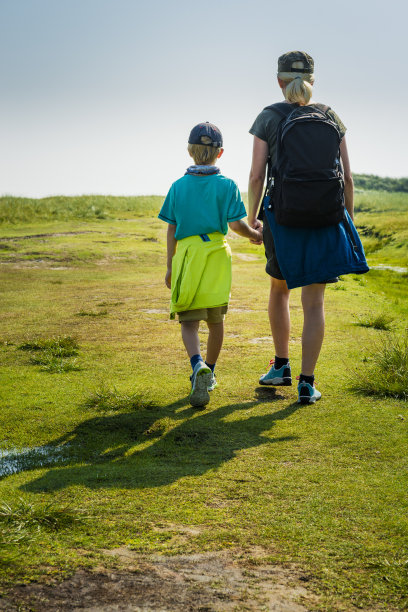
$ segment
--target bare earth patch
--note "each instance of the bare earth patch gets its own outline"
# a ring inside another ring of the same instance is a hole
[[[249,342],[255,344],[270,343],[272,342],[271,337],[272,336],[267,336],[265,337],[257,337],[250,340]]]
[[[169,312],[169,310],[167,309],[151,308],[149,309],[139,309],[140,311],[145,313],[148,314],[168,314]]]
[[[247,610],[266,610],[280,612],[303,612],[311,609],[317,598],[308,593],[304,585],[309,578],[297,570],[282,568],[271,565],[258,565],[241,558],[237,561],[233,552],[206,553],[189,555],[167,556],[161,555],[143,556],[126,548],[104,552],[113,556],[122,564],[120,569],[110,570],[103,568],[93,571],[79,570],[70,578],[60,583],[44,584],[36,583],[14,587],[4,599],[0,600],[0,610],[14,612],[18,611],[49,612],[83,610],[98,612],[121,611],[165,612],[169,611],[196,612],[217,612]]]
[[[251,254],[241,253],[234,253],[234,255],[239,259],[243,261],[258,261],[262,259],[262,258],[256,255]]]

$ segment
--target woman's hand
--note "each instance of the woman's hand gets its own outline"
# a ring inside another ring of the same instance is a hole
[[[256,218],[252,219],[248,218],[248,223],[250,226],[251,227],[256,230],[260,230],[262,232],[263,225],[261,221],[260,220]]]
[[[171,289],[171,276],[172,272],[171,268],[168,268],[165,277],[165,283],[168,288]]]

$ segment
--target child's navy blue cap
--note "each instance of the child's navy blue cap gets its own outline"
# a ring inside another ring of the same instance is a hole
[[[205,122],[206,123],[201,123],[195,126],[191,131],[188,142],[190,144],[196,144],[215,147],[216,148],[220,148],[223,146],[223,142],[222,135],[220,131],[215,125]],[[207,140],[210,139],[210,142]]]

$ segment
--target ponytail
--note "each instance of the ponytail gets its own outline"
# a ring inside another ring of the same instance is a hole
[[[314,78],[312,74],[306,73],[297,73],[295,77],[293,72],[281,72],[277,74],[280,79],[287,83],[284,93],[285,93],[285,99],[290,103],[297,103],[301,105],[307,105],[311,99],[312,95]]]

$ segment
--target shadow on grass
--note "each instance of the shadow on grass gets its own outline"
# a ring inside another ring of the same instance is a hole
[[[56,491],[72,485],[80,485],[92,488],[138,488],[155,487],[170,484],[183,477],[201,475],[232,459],[237,451],[265,444],[274,444],[294,440],[295,436],[273,437],[270,432],[275,422],[288,418],[297,410],[298,404],[292,404],[280,410],[252,416],[247,411],[261,403],[272,402],[283,398],[270,390],[258,389],[256,400],[238,404],[231,404],[214,409],[198,410],[191,407],[184,408],[188,400],[182,400],[160,409],[156,408],[92,418],[82,423],[65,436],[50,443],[47,447],[66,447],[70,452],[59,465],[55,466],[46,473],[21,487],[25,491],[33,492]],[[29,469],[39,468],[44,465],[30,465]]]

